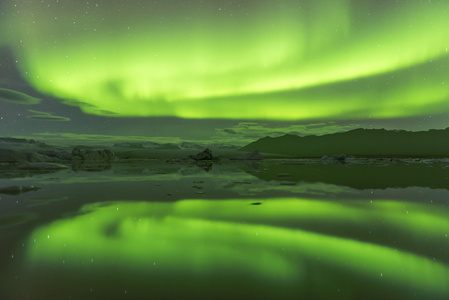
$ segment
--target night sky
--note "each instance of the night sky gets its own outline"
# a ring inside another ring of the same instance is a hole
[[[242,1],[194,0],[163,0],[159,1],[113,0],[82,1],[66,0],[0,0],[0,136],[24,136],[42,140],[61,139],[95,139],[100,140],[151,137],[154,141],[205,140],[242,144],[267,135],[274,136],[289,133],[302,135],[331,133],[360,127],[415,130],[449,127],[449,1],[445,0],[381,0],[252,0]]]

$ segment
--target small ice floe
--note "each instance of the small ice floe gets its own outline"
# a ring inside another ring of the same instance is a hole
[[[19,165],[19,169],[26,170],[40,171],[55,170],[68,169],[69,167],[65,165],[57,163],[43,162],[26,162]]]

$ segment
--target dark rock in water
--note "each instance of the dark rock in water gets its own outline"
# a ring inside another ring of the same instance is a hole
[[[345,154],[336,154],[332,156],[332,160],[337,161],[345,161],[347,157]]]
[[[195,164],[199,167],[208,172],[212,170],[213,162],[210,160],[197,160]]]
[[[114,147],[118,147],[129,148],[142,149],[146,148],[141,144],[139,143],[135,143],[125,142],[123,143],[117,143],[112,146]]]
[[[230,159],[233,160],[263,160],[263,158],[261,154],[256,150],[255,151],[248,153],[244,154],[244,155],[232,158]]]
[[[107,149],[101,150],[90,150],[82,149],[78,147],[75,147],[72,151],[72,157],[75,159],[80,159],[84,161],[96,161],[109,162],[113,162],[115,159],[115,155],[112,151]]]
[[[36,190],[41,189],[40,187],[32,186],[10,186],[6,187],[0,188],[0,193],[3,194],[13,195],[17,195],[31,191],[38,191]]]
[[[339,163],[344,164],[346,161],[351,160],[354,158],[351,156],[347,156],[344,154],[334,154],[333,156],[329,157],[326,155],[324,155],[321,159],[322,162],[326,164],[326,163],[330,162],[331,163]]]
[[[196,160],[213,160],[213,158],[212,151],[208,148],[203,151],[195,155],[189,155],[188,159],[189,158]]]

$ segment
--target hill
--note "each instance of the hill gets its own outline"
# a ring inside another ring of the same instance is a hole
[[[341,153],[358,157],[449,157],[449,128],[442,130],[433,130],[416,132],[404,131],[391,131],[383,129],[355,129],[347,132],[331,134],[320,136],[307,136],[303,137],[287,134],[276,138],[266,137],[262,138],[243,147],[239,150],[250,152],[257,150],[263,153],[273,153],[287,155],[293,157],[297,157],[312,158]]]

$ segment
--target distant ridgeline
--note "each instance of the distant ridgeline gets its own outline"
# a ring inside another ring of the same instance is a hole
[[[265,137],[247,145],[240,149],[242,151],[253,151],[257,150],[263,153],[273,153],[297,157],[312,158],[327,155],[341,154],[352,155],[356,157],[449,157],[449,128],[442,130],[433,130],[416,132],[404,131],[391,131],[383,129],[357,129],[346,132],[331,134],[320,136],[307,136],[303,137],[287,134],[283,136],[274,138],[269,137]]]

